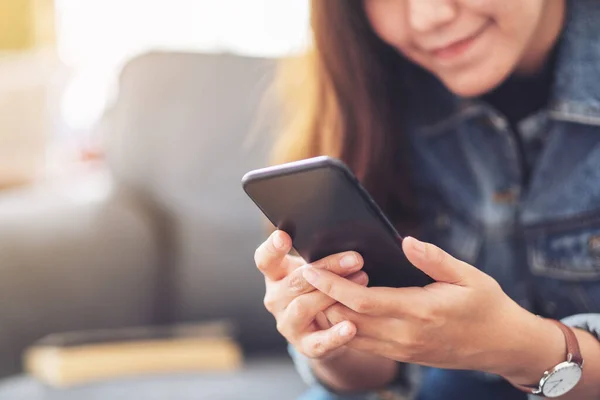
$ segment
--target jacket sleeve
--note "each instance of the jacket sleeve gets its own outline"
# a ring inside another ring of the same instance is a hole
[[[319,381],[313,372],[310,365],[309,359],[300,353],[291,345],[288,345],[288,350],[291,357],[299,374],[304,381],[310,388],[310,392],[315,394],[314,398],[321,400],[376,400],[405,399],[411,386],[408,382],[410,375],[409,371],[403,368],[401,376],[389,385],[381,389],[367,392],[349,394],[336,392],[336,391]],[[312,396],[308,395],[302,399],[312,400]]]

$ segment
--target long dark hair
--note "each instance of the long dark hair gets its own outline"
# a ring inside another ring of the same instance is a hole
[[[274,152],[274,162],[279,163],[320,155],[328,155],[342,159],[352,170],[394,222],[403,231],[415,229],[416,217],[409,167],[408,141],[403,131],[402,113],[406,99],[403,93],[402,75],[408,64],[393,48],[382,41],[373,31],[365,13],[362,0],[311,0],[312,45],[305,55],[284,61],[278,81],[279,92],[284,100],[283,128]]]

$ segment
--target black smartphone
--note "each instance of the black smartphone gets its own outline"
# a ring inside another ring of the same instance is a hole
[[[401,248],[402,238],[372,198],[345,164],[338,159],[323,156],[251,171],[244,175],[242,182],[244,190],[275,227],[286,232],[292,237],[294,250],[309,263],[329,255],[352,250],[361,254],[365,263],[363,269],[369,276],[369,286],[405,287],[426,285],[432,282],[429,277],[409,263]]]

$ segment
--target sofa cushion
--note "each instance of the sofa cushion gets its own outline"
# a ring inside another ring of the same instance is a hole
[[[168,300],[175,321],[188,321],[228,316],[238,322],[241,343],[247,348],[255,349],[284,344],[274,328],[274,320],[263,309],[264,280],[253,265],[253,250],[263,239],[265,225],[258,209],[246,198],[240,183],[242,175],[250,169],[266,165],[270,148],[274,110],[262,107],[275,70],[275,60],[220,54],[151,53],[132,60],[124,69],[120,79],[118,99],[102,123],[110,165],[119,182],[142,193],[162,215],[160,228],[168,253],[163,266],[171,275],[162,282],[171,295]]]

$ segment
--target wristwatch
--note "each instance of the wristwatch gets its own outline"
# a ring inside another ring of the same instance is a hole
[[[581,354],[578,341],[576,335],[569,327],[558,321],[554,320],[549,320],[556,324],[561,330],[565,336],[567,351],[567,360],[558,364],[553,368],[544,372],[538,386],[513,385],[526,393],[549,398],[553,398],[561,396],[572,390],[579,382],[582,376],[584,360]]]

